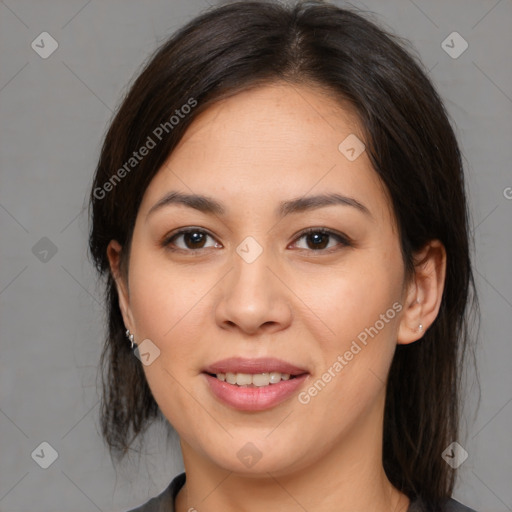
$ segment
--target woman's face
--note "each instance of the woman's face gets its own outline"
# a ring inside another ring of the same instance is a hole
[[[180,143],[146,189],[135,224],[128,275],[128,291],[121,285],[121,304],[125,322],[140,344],[146,378],[159,407],[180,435],[185,460],[195,458],[238,473],[280,475],[305,468],[317,460],[342,456],[359,461],[362,446],[376,446],[380,442],[386,378],[395,349],[406,293],[399,240],[387,196],[359,140],[363,137],[356,117],[332,99],[310,87],[275,84],[240,93],[209,108],[195,120]],[[160,202],[172,193],[205,196],[219,207],[214,208],[205,200]]]

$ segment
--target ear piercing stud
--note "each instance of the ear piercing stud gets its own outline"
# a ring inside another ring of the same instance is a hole
[[[131,333],[129,329],[127,329],[125,334],[127,338],[128,338],[131,343],[131,349],[133,350],[134,345],[137,345],[134,342],[134,335],[132,334]]]
[[[418,327],[418,331],[421,332],[423,331],[423,326],[421,322]],[[416,302],[417,304],[421,304],[421,303],[417,297]]]

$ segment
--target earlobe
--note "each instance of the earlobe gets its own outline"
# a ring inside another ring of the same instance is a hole
[[[123,318],[125,326],[129,329],[133,331],[135,326],[133,320],[130,308],[129,293],[127,284],[121,270],[120,265],[122,250],[122,246],[115,240],[111,240],[107,248],[107,255],[109,262],[112,276],[115,280],[119,301],[119,305]]]
[[[441,304],[444,288],[446,269],[446,251],[442,243],[438,240],[432,240],[415,255],[415,270],[407,289],[403,315],[400,321],[397,340],[398,344],[409,344],[423,337],[426,330],[430,327],[437,317]]]

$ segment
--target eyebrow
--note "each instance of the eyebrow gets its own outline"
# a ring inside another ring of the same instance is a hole
[[[372,218],[372,216],[368,208],[354,198],[349,197],[334,193],[301,197],[281,202],[276,211],[276,215],[282,218],[290,214],[297,213],[320,208],[333,205],[340,205],[352,207]],[[211,214],[222,216],[226,215],[226,210],[222,204],[210,197],[198,194],[188,194],[172,191],[160,199],[157,203],[152,206],[147,215],[146,219],[155,212],[165,207],[176,204],[183,205],[207,214]]]

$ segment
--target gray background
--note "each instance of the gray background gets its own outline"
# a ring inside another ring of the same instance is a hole
[[[152,428],[140,465],[125,463],[116,474],[98,433],[99,392],[96,386],[96,369],[102,344],[103,318],[101,291],[86,252],[88,221],[84,205],[107,124],[126,87],[142,63],[165,37],[209,5],[206,1],[62,0],[5,0],[0,3],[0,104],[1,134],[0,243],[1,359],[0,384],[0,511],[123,511],[159,493],[183,467],[177,442],[164,449],[163,426]],[[476,242],[476,275],[482,308],[480,343],[477,354],[482,394],[480,409],[475,413],[476,384],[468,386],[467,432],[458,440],[470,455],[461,467],[455,497],[480,511],[512,511],[512,440],[512,374],[510,370],[512,318],[511,228],[512,208],[512,76],[510,62],[512,46],[512,0],[435,0],[369,0],[352,4],[376,13],[376,19],[413,43],[440,92],[453,119],[465,158],[472,218]],[[443,50],[441,42],[455,30],[470,44],[465,53],[454,59]],[[45,30],[60,44],[47,60],[40,57],[30,44]],[[44,440],[58,452],[58,458],[45,470],[30,456]]]

